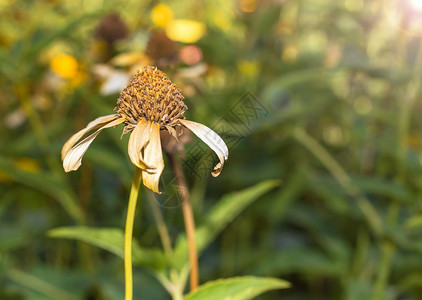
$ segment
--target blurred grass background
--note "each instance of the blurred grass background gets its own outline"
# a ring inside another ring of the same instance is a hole
[[[75,241],[49,238],[45,232],[56,227],[76,225],[123,228],[129,187],[134,169],[127,156],[127,135],[120,140],[121,129],[105,130],[90,147],[78,172],[65,174],[61,167],[60,150],[66,139],[96,117],[112,113],[119,92],[136,69],[148,64],[158,65],[182,90],[186,98],[188,118],[209,125],[224,123],[232,132],[220,132],[229,144],[230,157],[221,175],[215,179],[206,175],[198,177],[187,166],[198,161],[187,154],[185,169],[190,184],[196,220],[200,222],[217,200],[225,194],[251,186],[267,179],[281,179],[282,185],[261,197],[229,225],[200,258],[200,281],[245,274],[280,277],[293,283],[290,289],[265,294],[259,299],[422,299],[422,135],[420,82],[422,69],[422,13],[421,4],[411,0],[297,0],[171,1],[24,1],[0,0],[0,299],[120,299],[123,294],[123,268],[121,259],[100,249]],[[138,208],[135,235],[143,246],[159,247],[160,243],[150,206],[145,198]],[[146,299],[169,299],[167,293],[147,271],[138,267],[135,273],[135,293]],[[226,118],[245,95],[257,100],[268,113],[252,114],[247,127]],[[157,198],[172,237],[183,231],[183,221],[180,209]]]

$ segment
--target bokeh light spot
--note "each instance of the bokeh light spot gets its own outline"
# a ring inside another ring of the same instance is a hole
[[[241,60],[240,62],[239,60],[237,67],[240,73],[246,77],[252,79],[256,77],[260,69],[260,66],[258,61],[254,60]]]
[[[323,137],[326,143],[334,146],[338,146],[342,144],[343,140],[343,133],[341,127],[340,127],[336,125],[331,125],[333,126],[329,126],[323,130]]]
[[[177,19],[179,20],[174,20],[167,26],[166,31],[167,36],[171,39],[175,41],[186,43],[194,43],[198,41],[205,33],[206,28],[204,24],[200,22],[192,20],[184,19]]]
[[[70,79],[76,75],[78,71],[78,63],[76,59],[72,56],[71,55],[61,54],[62,55],[55,56],[50,62],[50,67],[54,73],[64,78]]]
[[[257,5],[256,0],[240,0],[240,8],[243,12],[250,13],[254,12],[256,9]]]
[[[358,114],[365,115],[369,114],[372,110],[373,106],[370,100],[366,97],[360,97],[355,100],[353,105],[354,109]]]
[[[38,162],[35,160],[31,158],[26,157],[16,158],[15,163],[16,167],[21,170],[24,171],[32,173],[35,173],[40,170],[40,166]]]
[[[282,55],[282,60],[286,62],[290,62],[291,63],[296,61],[298,56],[298,48],[294,46],[290,45],[283,50]]]
[[[345,0],[344,3],[346,9],[350,11],[355,12],[361,10],[363,8],[364,4],[363,0]]]
[[[167,5],[163,4],[159,4],[155,6],[154,7],[151,12],[151,18],[153,22],[156,26],[162,27],[166,27],[173,19],[173,12],[171,8]]]
[[[181,49],[180,54],[180,58],[185,64],[190,65],[194,65],[198,63],[202,60],[202,51],[198,46],[194,45],[189,45]]]
[[[422,1],[420,0],[409,0],[409,4],[412,9],[422,12]]]

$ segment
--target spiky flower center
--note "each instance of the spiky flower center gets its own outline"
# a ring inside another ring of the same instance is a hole
[[[145,66],[142,70],[138,70],[137,74],[132,78],[127,86],[121,93],[116,106],[115,111],[122,117],[126,119],[126,131],[131,131],[142,118],[160,124],[160,128],[174,127],[179,119],[184,119],[183,114],[187,108],[183,101],[184,97],[179,89],[170,80],[163,72],[152,66]]]

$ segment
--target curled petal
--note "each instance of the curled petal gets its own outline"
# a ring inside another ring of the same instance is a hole
[[[159,194],[159,182],[161,174],[164,168],[164,164],[161,146],[160,131],[160,125],[157,123],[148,121],[149,125],[149,131],[150,141],[146,146],[144,152],[144,160],[147,164],[153,168],[153,173],[147,170],[142,172],[143,184],[154,192]]]
[[[66,148],[65,153],[62,148],[62,155],[64,152],[63,162],[63,167],[66,172],[77,170],[81,164],[81,161],[83,156],[92,142],[101,131],[106,128],[113,127],[124,122],[126,120],[123,118],[117,118],[119,119],[114,118],[114,119],[109,120],[109,122],[98,129],[93,133],[79,142],[68,150]],[[65,148],[67,144],[75,143],[73,140],[69,143],[71,139],[76,139],[75,136],[80,135],[79,138],[85,134],[81,134],[81,132],[90,127],[91,122],[87,127],[76,134],[68,141],[63,148]],[[94,128],[98,125],[96,125],[90,128]],[[87,130],[83,133],[85,133],[89,130]],[[97,120],[101,118],[95,119]]]
[[[211,129],[204,125],[196,122],[185,120],[179,120],[180,123],[190,130],[196,135],[212,149],[217,155],[220,161],[214,168],[214,170],[211,174],[215,177],[219,175],[223,167],[224,163],[228,158],[228,149],[226,145],[219,135]]]
[[[128,146],[128,153],[131,160],[134,165],[143,170],[153,171],[153,167],[150,166],[148,162],[144,160],[144,156],[145,148],[150,141],[151,123],[145,120],[146,119],[141,119],[135,127],[130,136]]]
[[[110,115],[104,116],[97,118],[89,123],[85,128],[76,133],[70,138],[68,140],[64,145],[62,148],[61,155],[62,161],[70,150],[84,135],[90,131],[97,129],[103,125],[112,121],[118,118],[118,114],[113,114],[115,115]]]

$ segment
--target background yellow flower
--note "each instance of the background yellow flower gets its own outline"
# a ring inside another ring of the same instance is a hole
[[[171,8],[167,5],[163,4],[159,4],[155,6],[154,7],[151,12],[151,18],[153,22],[156,26],[163,27],[165,27],[172,21],[173,17],[173,12]]]
[[[185,19],[176,19],[170,22],[166,28],[166,33],[170,39],[180,42],[187,43],[194,43],[198,41],[205,33],[206,27],[204,23],[193,20]]]
[[[73,77],[77,74],[78,70],[78,63],[75,57],[66,54],[62,54],[54,57],[50,62],[50,67],[54,73],[64,78],[69,79]]]

